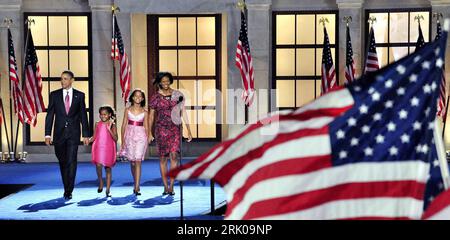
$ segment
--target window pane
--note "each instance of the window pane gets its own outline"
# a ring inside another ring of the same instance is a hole
[[[214,76],[215,74],[215,50],[198,50],[198,76]]]
[[[50,50],[50,77],[60,77],[62,72],[68,69],[68,51],[66,50]]]
[[[330,44],[334,44],[335,42],[335,15],[333,14],[318,14],[316,19],[317,33],[317,39],[316,44],[323,44],[324,38],[323,24],[319,24],[319,22],[322,17],[328,19],[328,23],[325,24],[329,38]]]
[[[196,50],[179,50],[179,76],[196,76]]]
[[[390,43],[404,42],[408,42],[408,21],[409,21],[407,12],[404,12],[400,13],[390,13]]]
[[[198,43],[196,43],[200,46],[209,45],[215,45],[215,18],[213,17],[198,17],[197,20],[197,35]]]
[[[44,112],[40,113],[38,113],[37,118],[37,123],[35,127],[30,128],[30,141],[33,142],[42,142],[44,141],[45,133],[45,121],[46,113]],[[54,135],[53,133],[52,137]]]
[[[376,43],[387,43],[388,41],[388,13],[370,13],[369,17],[375,17],[376,21],[373,26],[375,34],[375,39]]]
[[[393,47],[389,48],[389,62],[391,63],[398,60],[407,55],[408,55],[408,47]]]
[[[409,54],[410,54],[414,53],[415,49],[415,46],[411,47],[409,47]]]
[[[199,110],[199,118],[200,116],[199,123],[199,129],[198,127],[199,138],[215,138],[216,136],[216,110]]]
[[[89,60],[88,59],[88,50],[71,50],[69,51],[70,57],[70,65],[69,69],[74,73],[75,77],[87,77],[89,76],[88,67]]]
[[[45,78],[46,77],[48,77],[48,51],[46,50],[36,50],[36,52],[38,59],[38,64],[39,62],[41,76]]]
[[[48,42],[47,35],[47,17],[45,16],[29,16],[28,19],[33,19],[35,22],[35,24],[31,25],[31,30],[33,38],[34,45],[37,46],[47,46]],[[14,33],[12,33],[13,35],[14,37]]]
[[[316,76],[321,76],[322,60],[322,55],[323,49],[321,48],[317,48],[316,51]],[[333,64],[335,63],[335,48],[331,48],[331,49]],[[335,67],[336,70],[336,65],[334,65]]]
[[[318,98],[320,96],[321,92],[321,79],[316,79],[315,81],[316,85],[316,89],[315,98]]]
[[[175,76],[179,75],[178,74],[177,69],[177,51],[175,50],[160,50],[159,53],[159,71],[166,71],[171,73]]]
[[[295,72],[295,64],[294,58],[295,54],[294,49],[277,49],[276,52],[276,75],[279,76],[294,76]]]
[[[194,17],[182,17],[178,18],[178,34],[179,40],[178,45],[181,46],[195,46],[196,44],[196,18]]]
[[[89,108],[89,82],[87,81],[79,81],[75,80],[72,85],[73,87],[74,88],[84,93],[85,95],[85,100],[86,108]],[[96,111],[95,109],[94,112]]]
[[[276,83],[276,93],[277,107],[295,107],[294,95],[295,91],[295,81],[291,80],[277,80]]]
[[[159,45],[162,46],[176,46],[177,42],[176,20],[176,18],[166,18],[160,17],[162,18],[158,18],[159,23],[158,21],[159,30],[158,28],[159,34]]]
[[[297,72],[296,71],[297,76],[312,76],[315,74],[314,69],[314,59],[315,49],[297,49],[297,60],[296,64]]]
[[[315,44],[315,39],[314,34],[311,34],[311,29],[315,29],[315,15],[297,15],[297,33],[296,31],[297,37],[297,44]]]
[[[294,44],[295,42],[295,15],[277,15],[276,18],[276,44]]]
[[[50,92],[57,90],[62,88],[61,85],[60,81],[49,81],[50,87]]]
[[[186,80],[182,79],[184,80],[179,80],[179,89],[184,95],[186,99],[185,105],[188,106],[197,106],[197,93],[196,88],[197,90],[196,84],[196,80]]]
[[[65,16],[53,16],[48,18],[49,20],[49,32],[48,30],[49,38],[49,45],[52,46],[67,46],[68,44],[67,22],[67,17]]]
[[[49,85],[48,81],[43,81],[42,84],[42,95],[44,103],[44,106],[46,107],[48,106],[49,90],[48,92],[49,88],[48,90]]]
[[[315,80],[297,80],[296,83],[297,94],[296,101],[296,106],[299,107],[315,99]]]
[[[203,106],[216,106],[216,93],[215,80],[200,80],[196,83],[198,83],[198,92],[200,93],[198,96],[198,105]]]
[[[385,47],[377,47],[377,52],[378,60],[380,67],[381,68],[387,65],[388,61],[388,49]]]
[[[186,110],[186,112],[188,116],[188,122],[191,132],[193,138],[197,138],[198,137],[197,134],[197,110]],[[183,127],[183,137],[187,138],[188,136],[186,127]]]
[[[425,42],[429,42],[429,21],[430,17],[429,16],[429,12],[410,12],[410,42],[414,42],[413,43],[417,42],[418,34],[418,21],[413,19],[418,15],[423,16],[424,20],[421,20],[421,27],[423,35]]]
[[[74,46],[88,46],[88,18],[85,16],[70,16],[69,19],[69,45]]]

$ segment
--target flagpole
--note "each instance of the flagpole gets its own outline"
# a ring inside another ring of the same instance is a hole
[[[117,109],[116,91],[116,69],[115,65],[116,51],[116,47],[115,28],[115,12],[120,10],[117,6],[113,5],[112,8],[112,30],[113,48],[113,56],[112,60],[113,72],[113,95],[114,97],[113,98],[114,108]]]
[[[8,70],[9,88],[10,112],[10,117],[11,141],[9,141],[8,131],[7,128],[6,119],[4,115],[3,101],[1,102],[1,106],[0,106],[3,110],[3,115],[5,130],[5,132],[7,140],[8,148],[8,153],[10,153],[12,149],[13,150],[10,145],[12,145],[14,136],[13,135],[13,115],[12,111],[13,111],[12,105],[13,103],[13,99],[12,101],[13,96],[11,95],[12,91],[12,87],[10,77],[10,62],[9,64],[10,59],[7,60],[8,64]],[[8,30],[10,29],[10,26],[14,20],[6,18],[5,17],[4,22],[7,26]]]
[[[450,99],[450,95],[447,96],[447,97],[445,109],[446,109],[445,111],[445,115],[443,121],[443,127],[442,138],[444,139],[445,134],[446,122],[448,114],[448,106]]]
[[[22,93],[25,84],[26,64],[26,59],[28,43],[30,28],[31,24],[35,24],[34,19],[28,20],[27,18],[25,21],[26,26],[27,24],[27,29],[26,34],[24,51],[22,65],[23,63],[22,76]],[[18,117],[17,121],[16,134],[16,136],[14,148],[14,161],[19,160],[17,159],[16,158],[17,147],[18,139],[19,125],[20,121]],[[22,98],[23,100],[23,95]]]

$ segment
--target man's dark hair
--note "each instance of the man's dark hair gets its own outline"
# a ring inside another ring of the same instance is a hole
[[[72,80],[74,77],[74,76],[73,72],[69,70],[64,70],[66,71],[63,71],[61,75],[64,74],[66,74],[70,76]]]

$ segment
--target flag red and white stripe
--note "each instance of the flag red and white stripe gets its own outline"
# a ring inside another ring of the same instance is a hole
[[[114,60],[118,60],[120,64],[120,84],[122,92],[122,97],[125,103],[128,101],[131,88],[131,67],[129,61],[128,55],[126,54],[120,30],[117,21],[115,14],[113,20],[113,32],[112,41],[111,58]]]
[[[446,190],[446,191],[440,194],[433,200],[428,208],[423,215],[422,219],[427,220],[450,220],[450,190]]]
[[[443,65],[442,77],[440,86],[440,90],[438,103],[437,110],[437,116],[438,116],[442,117],[445,122],[446,118],[445,120],[446,112],[446,102],[447,98],[446,89],[445,67],[445,62]],[[442,28],[440,23],[438,20],[437,25],[437,34],[435,39],[437,40],[438,39],[442,36]]]
[[[322,60],[321,79],[322,77],[321,86],[321,93],[322,95],[328,92],[332,89],[338,85],[336,79],[336,75],[330,47],[329,38],[325,26],[324,29],[324,44],[322,56]]]
[[[17,115],[19,120],[22,124],[24,123],[23,108],[23,95],[21,85],[19,81],[17,66],[15,55],[14,46],[10,29],[8,29],[8,39],[9,67],[9,79],[11,82],[11,88],[13,98],[15,115],[16,113]]]
[[[37,120],[37,114],[45,110],[42,94],[42,80],[39,66],[38,61],[31,32],[31,30],[28,30],[28,40],[25,61],[25,72],[24,99],[24,109],[25,117],[24,121],[31,125],[36,126]]]
[[[378,70],[379,69],[379,65],[376,48],[376,44],[375,40],[374,31],[373,27],[370,28],[369,39],[369,47],[366,56],[366,60],[365,64],[364,73],[373,72]]]
[[[346,84],[353,82],[355,79],[355,64],[353,58],[353,53],[351,40],[349,27],[347,24],[346,31],[346,59],[345,74]]]
[[[236,55],[236,65],[240,71],[243,86],[244,90],[242,96],[242,98],[246,105],[249,106],[252,104],[255,92],[254,85],[254,71],[252,61],[252,57],[250,53],[250,45],[248,39],[246,17],[245,19],[245,15],[241,10],[241,27],[237,46]]]

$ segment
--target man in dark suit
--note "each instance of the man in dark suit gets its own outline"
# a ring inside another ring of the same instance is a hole
[[[54,91],[50,93],[45,126],[45,141],[48,146],[52,143],[51,139],[52,127],[54,122],[53,139],[54,149],[59,162],[62,179],[64,186],[64,197],[67,201],[72,198],[72,192],[74,187],[77,165],[77,152],[81,134],[80,125],[82,125],[82,133],[84,146],[89,144],[89,129],[85,103],[85,94],[72,88],[72,84],[74,80],[74,74],[70,71],[64,71],[61,75],[61,84],[62,88]]]

